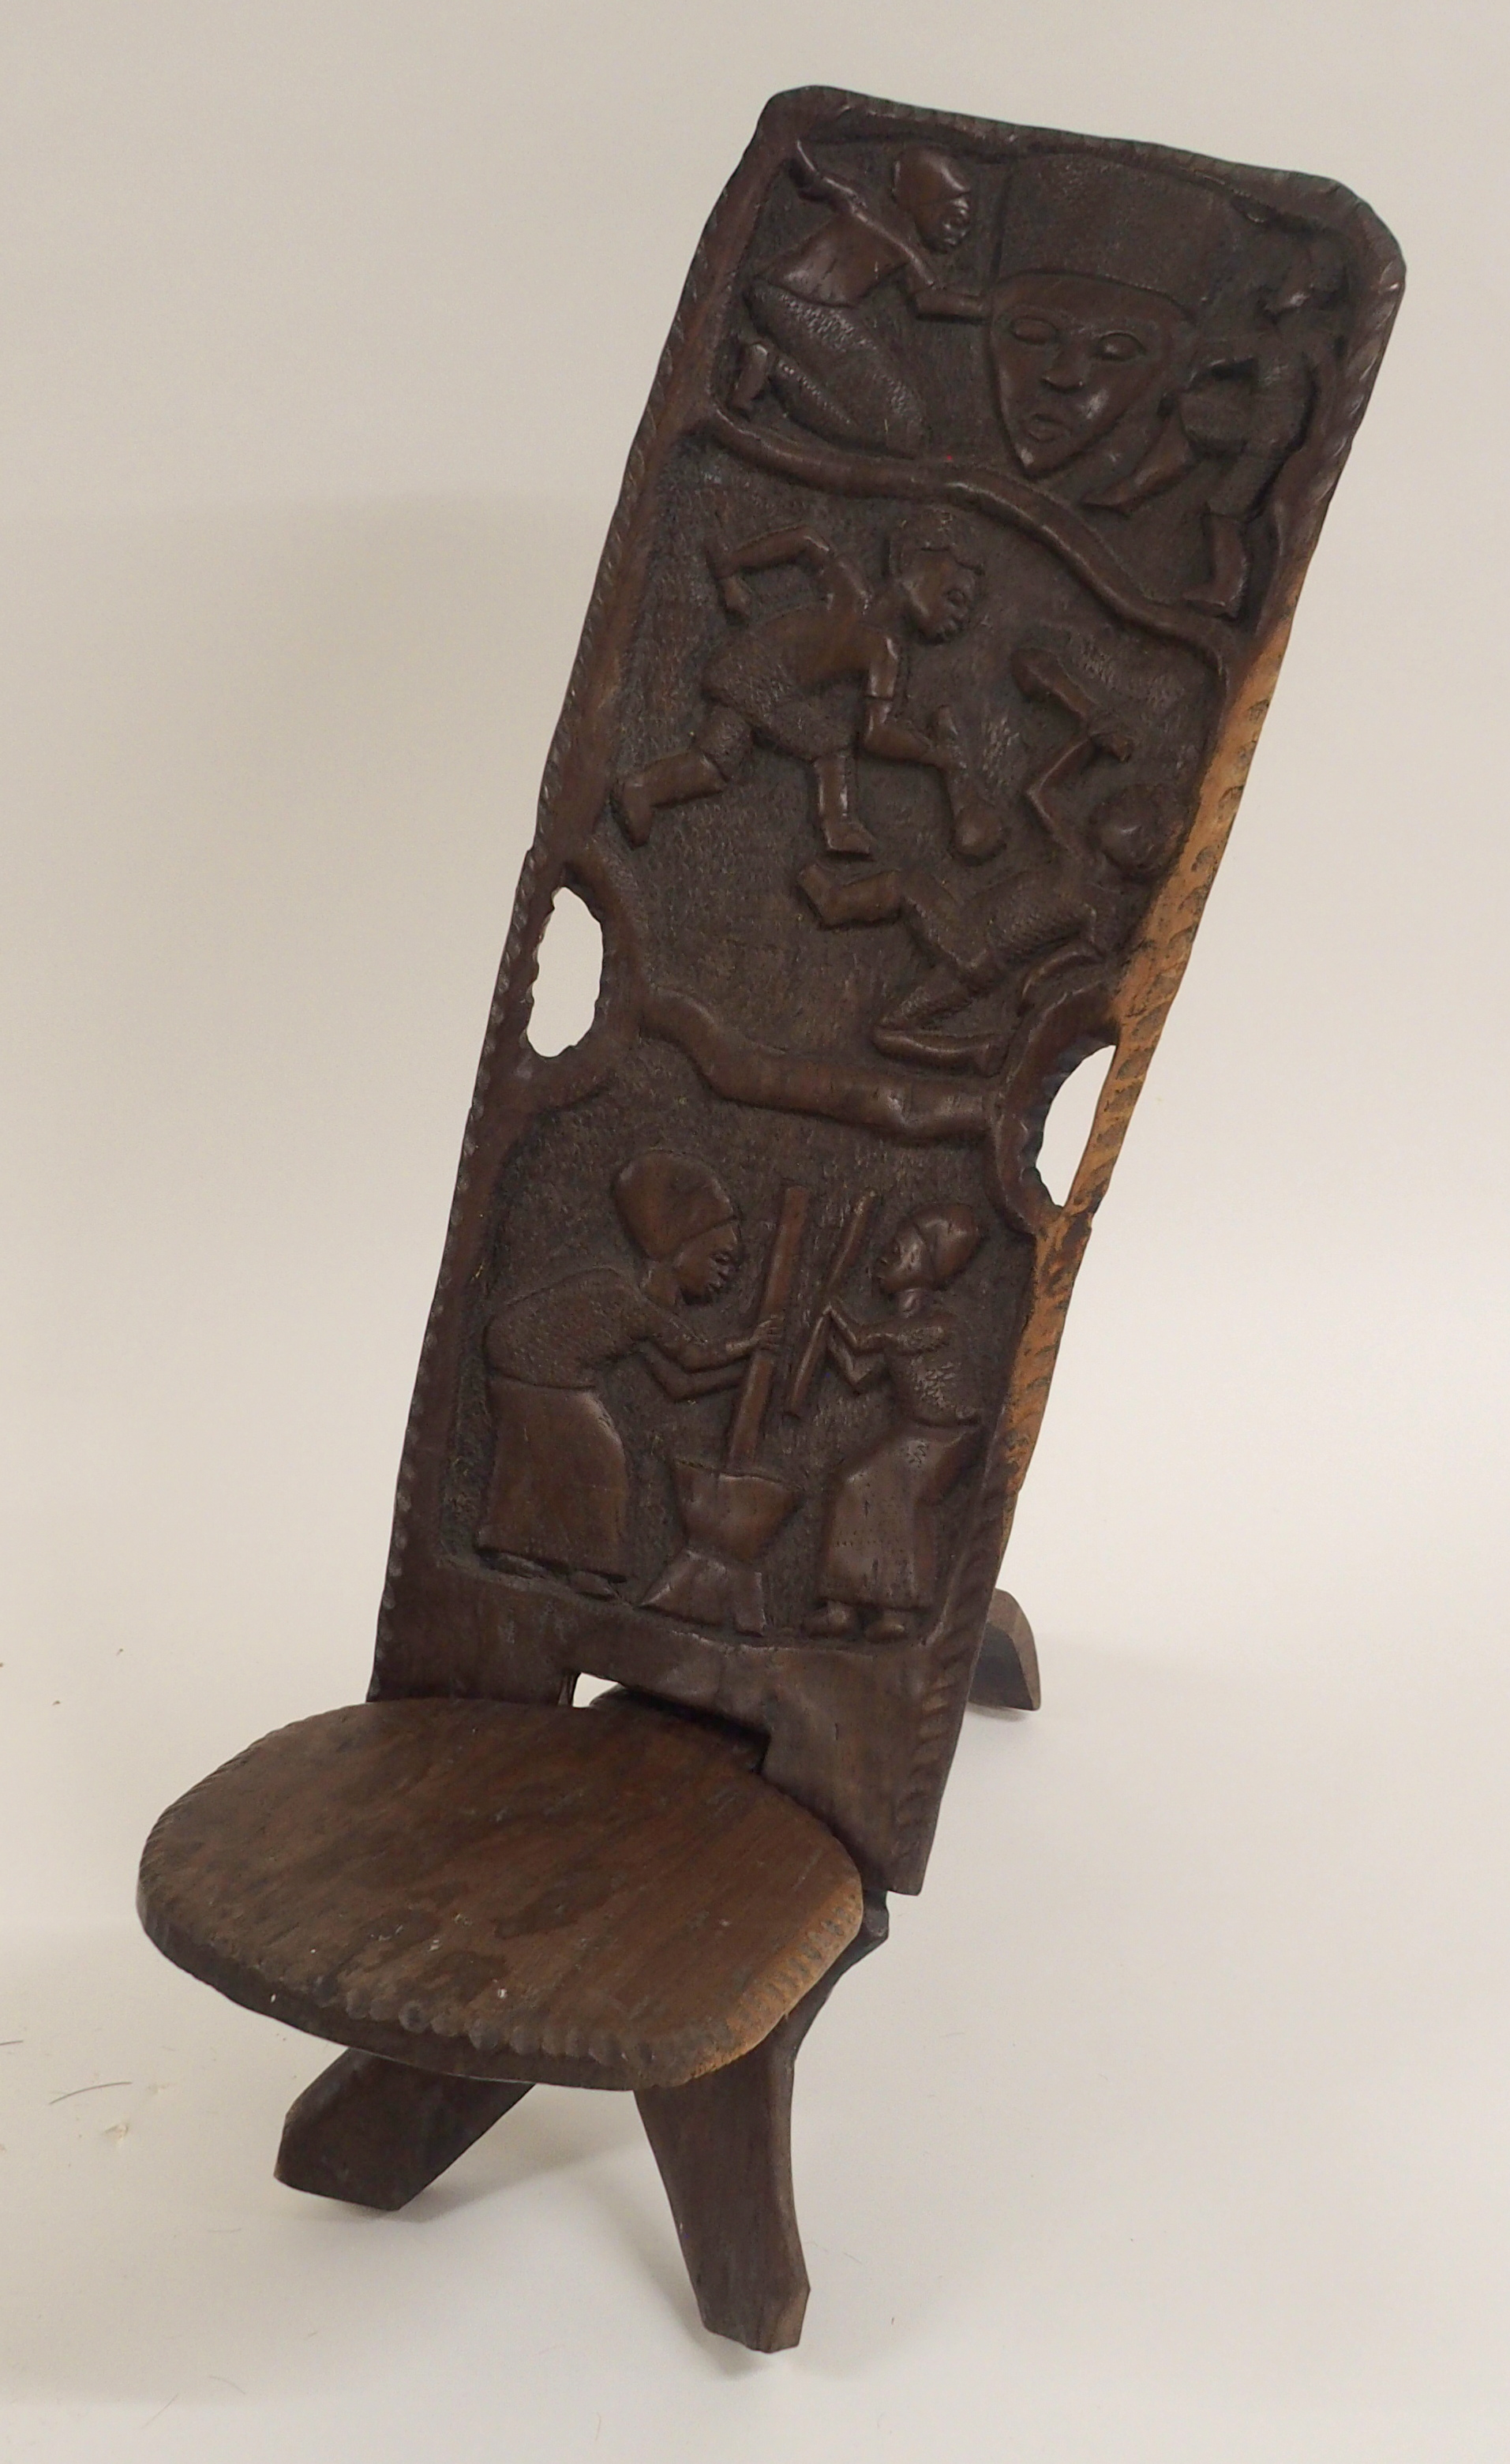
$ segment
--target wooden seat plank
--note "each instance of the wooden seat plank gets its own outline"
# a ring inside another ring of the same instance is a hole
[[[847,1853],[817,1820],[751,1772],[742,1752],[700,1727],[623,1704],[582,1708],[425,1700],[341,1708],[274,1732],[200,1784],[160,1818],[144,1855],[140,1903],[145,1929],[171,1959],[238,2001],[316,2035],[416,2067],[475,2077],[630,2089],[675,2086],[742,2057],[800,2001],[855,1936],[863,1911],[860,1879]]]

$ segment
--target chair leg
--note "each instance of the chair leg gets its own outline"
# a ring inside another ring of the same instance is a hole
[[[366,2052],[347,2050],[305,2090],[288,2111],[275,2168],[276,2178],[291,2188],[384,2211],[399,2210],[428,2186],[528,2092],[528,2084],[459,2078],[411,2068]]]
[[[795,2057],[804,2036],[839,1975],[886,1937],[885,1899],[869,1897],[862,1931],[827,1974],[760,2045],[737,2061],[677,2088],[638,2091],[635,2099],[665,2187],[703,2325],[754,2350],[772,2352],[794,2346],[799,2340],[810,2288],[796,2220],[790,2159],[790,2112]]]
[[[1008,1592],[996,1591],[992,1600],[969,1694],[969,1702],[976,1706],[1031,1710],[1041,1706],[1041,1685],[1034,1639],[1031,1625],[1016,1600]]]

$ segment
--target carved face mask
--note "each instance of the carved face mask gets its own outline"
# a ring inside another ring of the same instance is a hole
[[[1017,275],[1000,286],[993,298],[990,342],[1002,424],[1026,473],[1035,479],[1062,469],[1108,433],[1129,413],[1167,389],[1189,343],[1191,328],[1184,313],[1169,300],[1121,283],[1079,275],[1035,274]]]

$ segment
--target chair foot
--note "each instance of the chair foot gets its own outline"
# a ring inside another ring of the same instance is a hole
[[[383,2211],[399,2210],[418,2194],[528,2092],[528,2083],[465,2079],[411,2068],[366,2052],[347,2050],[304,2090],[288,2111],[275,2168],[276,2177],[290,2188]]]
[[[636,2100],[669,2198],[700,2316],[707,2328],[761,2352],[786,2349],[799,2341],[810,2285],[798,2233],[791,2176],[789,2132],[795,2045],[788,2043],[790,2016],[761,2044],[735,2063],[677,2089],[639,2091]]]
[[[1029,1710],[1041,1707],[1041,1683],[1033,1629],[1017,1601],[1009,1594],[998,1590],[993,1595],[969,1695],[970,1704],[983,1707]]]
[[[869,1895],[862,1931],[831,1969],[763,2042],[739,2060],[678,2088],[637,2091],[636,2101],[665,2186],[701,2320],[708,2329],[760,2352],[786,2350],[799,2342],[810,2287],[796,2219],[790,2160],[790,2115],[795,2057],[809,2028],[839,1975],[886,1937],[885,1899]]]

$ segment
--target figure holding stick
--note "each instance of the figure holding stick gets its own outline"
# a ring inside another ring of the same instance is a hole
[[[644,1606],[703,1624],[733,1624],[740,1633],[760,1635],[766,1624],[764,1587],[758,1559],[799,1501],[799,1489],[754,1467],[774,1377],[783,1317],[795,1279],[809,1199],[808,1190],[792,1184],[786,1189],[766,1273],[758,1324],[720,1469],[682,1459],[673,1460],[672,1472],[686,1536],[684,1546],[646,1595]]]
[[[853,1317],[836,1297],[825,1309],[828,1355],[855,1392],[885,1379],[898,1408],[891,1427],[840,1468],[830,1496],[817,1579],[820,1606],[806,1619],[809,1634],[836,1641],[857,1638],[862,1611],[867,1613],[864,1640],[887,1644],[908,1639],[910,1612],[930,1608],[937,1584],[937,1509],[978,1448],[981,1402],[963,1324],[939,1293],[967,1266],[984,1238],[984,1225],[970,1207],[948,1204],[920,1209],[904,1220],[875,1263],[875,1285],[892,1306],[887,1316],[871,1322]]]

